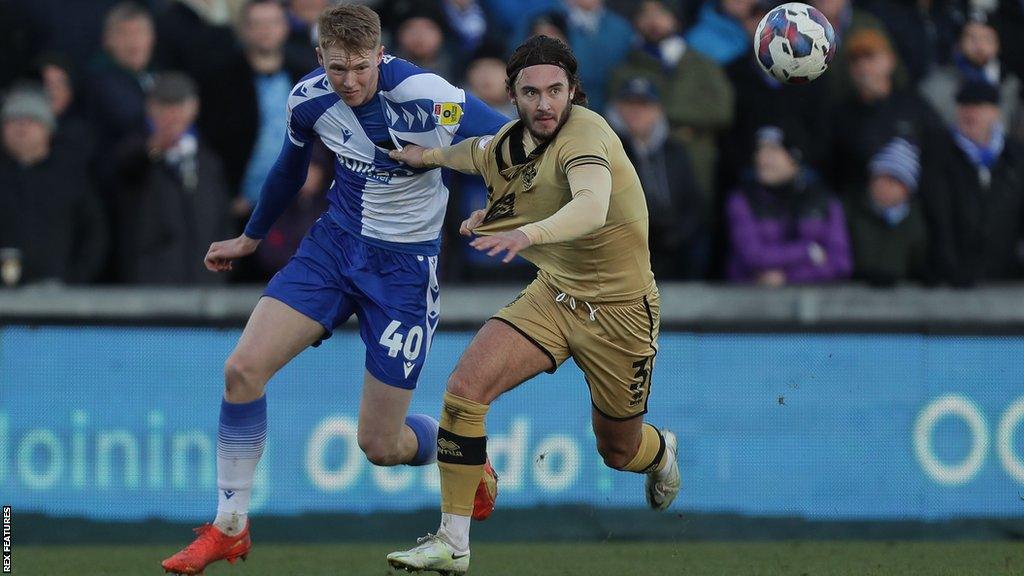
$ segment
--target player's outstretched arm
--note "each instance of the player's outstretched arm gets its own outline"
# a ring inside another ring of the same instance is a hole
[[[612,180],[610,170],[605,165],[588,163],[575,166],[566,171],[572,199],[554,214],[543,220],[525,225],[519,228],[530,240],[532,244],[543,244],[570,241],[595,231],[605,224],[610,203]]]
[[[488,256],[493,257],[505,252],[502,262],[508,263],[521,251],[535,244],[545,244],[570,241],[590,233],[604,225],[610,203],[611,175],[604,166],[588,165],[575,168],[568,173],[573,199],[554,214],[541,221],[525,225],[520,228],[474,239],[469,245],[480,251],[486,251]],[[473,229],[480,224],[467,221],[464,225],[474,224],[468,228]]]
[[[474,157],[478,147],[478,138],[469,138],[455,145],[436,148],[427,148],[410,144],[405,146],[400,150],[395,150],[388,152],[391,158],[415,168],[432,168],[441,167],[448,168],[467,174],[480,174],[477,162],[483,156]]]
[[[469,244],[479,251],[486,251],[488,256],[494,257],[504,252],[503,262],[508,263],[521,251],[533,245],[570,241],[592,232],[605,224],[610,203],[612,181],[610,172],[606,166],[598,164],[583,164],[570,168],[567,173],[572,199],[553,215],[541,221],[525,225],[517,229],[475,239]],[[471,223],[467,220],[464,227]],[[480,223],[475,223],[470,230]]]

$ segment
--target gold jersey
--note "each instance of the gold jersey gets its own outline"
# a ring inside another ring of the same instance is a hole
[[[568,119],[554,137],[527,154],[523,141],[525,127],[520,119],[506,124],[495,136],[479,138],[473,148],[473,163],[487,184],[488,192],[485,220],[473,232],[482,236],[505,231],[548,218],[572,199],[566,172],[574,166],[597,164],[608,168],[612,177],[610,202],[605,224],[593,232],[571,241],[534,245],[519,253],[539,268],[539,277],[569,295],[589,302],[611,302],[631,300],[650,293],[654,283],[648,244],[648,213],[639,177],[624,151],[621,141],[601,116],[585,107],[573,106]]]

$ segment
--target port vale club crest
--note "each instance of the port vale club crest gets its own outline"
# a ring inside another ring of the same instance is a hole
[[[522,173],[522,191],[529,191],[533,186],[537,172],[536,164],[531,164],[524,169]]]

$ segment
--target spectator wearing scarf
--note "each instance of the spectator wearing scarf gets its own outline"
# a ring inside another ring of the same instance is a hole
[[[132,284],[188,285],[224,283],[223,275],[211,274],[203,266],[203,258],[210,244],[231,234],[232,226],[228,208],[229,196],[221,161],[197,134],[194,125],[199,109],[198,89],[196,83],[182,73],[168,72],[157,77],[146,101],[149,133],[129,136],[111,154],[116,172],[114,195],[117,235],[115,250],[119,280]]]
[[[712,59],[693,49],[681,36],[682,24],[677,13],[662,0],[644,0],[638,4],[633,16],[633,24],[639,36],[636,46],[612,75],[612,86],[622,86],[628,79],[640,76],[649,77],[664,88],[662,102],[673,136],[685,143],[689,152],[696,178],[705,199],[704,204],[708,209],[705,219],[710,222],[713,216],[712,207],[718,204],[713,195],[718,188],[715,184],[715,168],[720,149],[717,143],[719,136],[731,126],[734,116],[735,91],[723,71]]]
[[[920,88],[921,93],[949,126],[956,122],[956,93],[961,84],[969,82],[985,82],[998,89],[1001,103],[1000,107],[1003,126],[1012,126],[1020,114],[1020,93],[1022,85],[1020,78],[1006,68],[1002,62],[1000,40],[996,30],[989,22],[985,12],[975,12],[963,27],[950,64],[937,68],[922,81]]]
[[[1024,144],[1005,134],[1000,121],[1000,93],[989,83],[976,81],[965,84],[957,93],[957,125],[934,149],[934,157],[926,159],[922,185],[924,202],[932,235],[932,258],[935,269],[942,279],[956,286],[968,286],[987,281],[1017,278],[1021,276],[1020,246],[1024,208]]]

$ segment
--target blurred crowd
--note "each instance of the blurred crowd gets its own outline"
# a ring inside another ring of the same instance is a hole
[[[834,26],[840,47],[828,73],[808,85],[783,86],[762,72],[752,55],[752,35],[761,17],[780,1],[745,0],[366,0],[383,17],[385,50],[446,77],[512,118],[516,114],[504,91],[505,59],[519,42],[536,33],[563,38],[575,51],[591,108],[603,114],[619,134],[641,178],[649,207],[652,260],[658,280],[712,280],[773,286],[858,281],[882,287],[904,282],[964,287],[1024,277],[1024,109],[1024,0],[812,0]],[[0,0],[0,121],[0,256],[5,283],[41,282],[188,285],[264,281],[285,263],[312,222],[326,207],[325,191],[332,181],[334,157],[322,145],[314,156],[304,188],[255,254],[230,275],[206,272],[201,261],[210,242],[239,235],[284,139],[286,100],[295,81],[315,68],[316,17],[332,0]],[[507,266],[474,252],[457,236],[458,222],[485,201],[486,189],[477,177],[448,174],[451,197],[440,268],[447,282],[509,281],[531,277],[531,267],[520,259]]]

